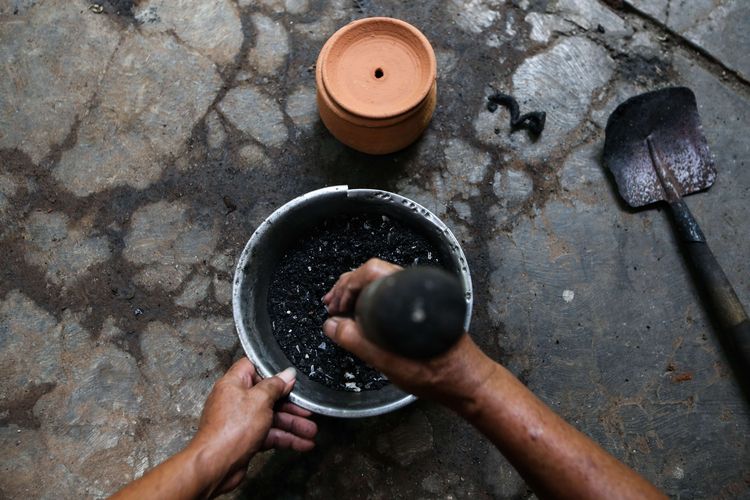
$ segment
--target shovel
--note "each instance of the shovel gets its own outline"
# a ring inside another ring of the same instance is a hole
[[[690,89],[681,87],[663,89],[632,97],[617,107],[608,120],[605,131],[604,162],[615,178],[620,194],[631,207],[639,207],[663,201],[669,206],[675,230],[684,247],[686,256],[692,265],[697,285],[710,305],[715,316],[721,342],[742,383],[747,384],[750,365],[750,321],[731,284],[711,251],[697,222],[693,217],[682,197],[711,187],[716,177],[716,170],[701,125],[694,94]]]

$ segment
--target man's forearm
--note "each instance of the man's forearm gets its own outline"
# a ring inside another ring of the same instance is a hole
[[[410,393],[440,402],[458,412],[488,437],[521,473],[539,496],[561,498],[665,498],[652,485],[566,423],[539,400],[509,372],[486,356],[466,333],[447,352],[428,360],[408,359],[389,352],[368,340],[356,320],[334,315],[323,326],[324,333],[340,346],[355,354],[370,365],[383,371],[393,383]],[[336,315],[353,307],[352,282],[358,291],[374,280],[373,271],[382,267],[383,262],[372,258],[368,263],[353,272],[343,274],[323,300]],[[392,268],[386,274],[398,271]]]
[[[149,471],[139,479],[131,483],[110,498],[118,500],[150,498],[169,499],[180,499],[207,498],[212,494],[221,478],[215,464],[202,448],[190,445],[166,461]]]
[[[496,363],[492,375],[478,389],[472,400],[455,409],[491,440],[516,468],[539,496],[554,498],[665,498],[662,494],[649,482],[613,457],[591,440],[568,424],[535,396],[508,371]]]

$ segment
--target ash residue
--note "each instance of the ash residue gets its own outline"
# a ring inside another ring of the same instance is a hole
[[[321,299],[342,273],[355,269],[372,257],[376,257],[405,266],[420,264],[442,265],[437,250],[424,238],[403,225],[385,216],[374,214],[340,215],[326,220],[301,237],[298,243],[284,254],[272,277],[269,291],[268,308],[273,330],[282,350],[300,372],[313,380],[335,389],[353,391],[379,389],[388,383],[384,376],[334,344],[322,332],[321,326],[328,316]]]

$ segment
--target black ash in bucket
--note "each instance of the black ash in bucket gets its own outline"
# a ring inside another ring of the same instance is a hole
[[[273,332],[283,352],[299,371],[313,380],[334,389],[349,391],[376,390],[389,383],[385,377],[330,341],[322,332],[322,325],[328,316],[321,300],[342,273],[355,269],[372,257],[377,257],[406,267],[423,264],[444,267],[437,250],[428,240],[408,227],[384,215],[363,213],[341,215],[324,220],[299,239],[281,258],[272,276],[268,296],[268,310]]]

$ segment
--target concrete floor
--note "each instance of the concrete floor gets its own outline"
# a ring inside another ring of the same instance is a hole
[[[109,0],[99,14],[84,0],[5,0],[0,3],[0,457],[0,497],[103,497],[177,450],[191,437],[207,390],[241,352],[232,323],[230,299],[232,266],[255,226],[277,206],[306,191],[332,184],[384,188],[415,198],[441,217],[465,243],[476,291],[472,336],[496,359],[504,363],[556,411],[676,498],[750,498],[750,414],[722,356],[663,210],[627,210],[600,163],[604,124],[613,108],[630,95],[675,83],[693,88],[720,174],[714,188],[687,200],[744,303],[750,306],[750,177],[750,130],[750,4],[742,0],[432,0],[423,2],[324,0]],[[318,449],[310,454],[264,453],[253,460],[243,494],[257,498],[528,498],[531,492],[502,456],[470,428],[436,405],[420,402],[387,417],[342,422],[322,418]],[[400,17],[418,26],[432,42],[439,60],[438,109],[422,140],[402,153],[375,159],[348,150],[329,135],[316,116],[313,64],[326,37],[348,21],[373,14]],[[525,110],[547,110],[547,127],[537,143],[521,132],[510,135],[507,111],[487,112],[486,97],[494,88],[514,93]]]

